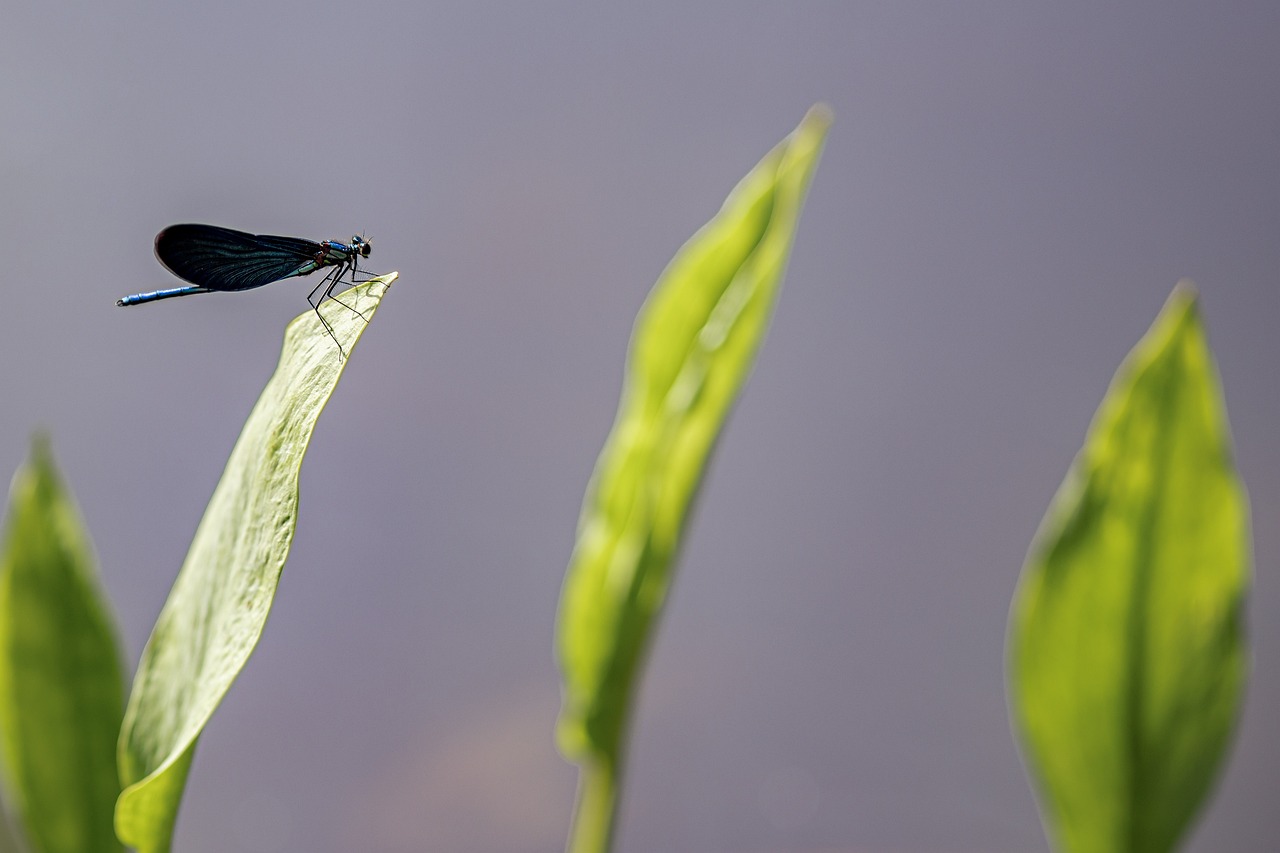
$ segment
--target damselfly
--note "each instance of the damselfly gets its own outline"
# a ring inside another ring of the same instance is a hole
[[[323,326],[338,344],[341,356],[342,347],[330,325],[318,309],[325,298],[334,298],[334,290],[350,272],[349,284],[354,284],[359,260],[370,255],[371,243],[360,236],[353,236],[349,244],[329,240],[316,242],[299,238],[252,234],[232,229],[200,224],[177,224],[162,230],[155,239],[155,252],[159,262],[176,275],[191,285],[130,295],[117,300],[117,306],[130,306],[199,293],[244,291],[288,278],[307,275],[326,267],[331,269],[309,295],[308,300]]]

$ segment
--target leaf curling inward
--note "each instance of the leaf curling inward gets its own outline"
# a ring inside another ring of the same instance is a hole
[[[178,807],[199,734],[253,651],[264,627],[296,526],[299,469],[318,417],[347,363],[312,310],[289,323],[279,363],[248,418],[198,528],[190,550],[143,653],[119,740],[119,765],[124,790],[117,803],[115,822],[119,838],[143,853],[161,853],[170,849]],[[389,273],[343,292],[344,303],[359,301],[360,314],[330,299],[319,307],[346,352],[350,355],[397,273]]]

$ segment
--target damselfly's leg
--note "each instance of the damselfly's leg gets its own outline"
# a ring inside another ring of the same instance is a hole
[[[320,322],[338,347],[340,359],[346,357],[343,348],[332,327],[320,312],[319,306],[333,286],[331,279],[335,278],[335,273],[340,274],[343,267],[339,267],[333,272],[327,274],[308,296],[308,301]],[[326,288],[327,284],[328,288],[322,296],[317,300],[316,295]]]
[[[377,275],[369,273],[353,268],[351,272],[351,279],[349,283],[354,288],[356,285],[363,284],[378,277]],[[354,305],[349,307],[358,306],[361,295],[357,290],[354,297]],[[357,278],[357,275],[361,275],[365,278]],[[362,312],[360,316],[364,317]]]
[[[338,275],[330,282],[321,300],[327,298],[337,302],[345,307],[354,313],[367,323],[369,319],[356,308],[339,298],[333,292],[339,283],[341,283],[342,276],[349,268],[352,275],[352,284],[354,285],[354,279],[357,263],[356,259],[353,256],[349,261],[345,262],[340,266]]]

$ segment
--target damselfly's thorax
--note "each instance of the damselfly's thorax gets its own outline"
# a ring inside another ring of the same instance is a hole
[[[318,244],[318,248],[313,258],[316,268],[341,264],[354,265],[354,261],[360,257],[368,257],[371,252],[371,243],[360,236],[356,235],[352,237],[350,244],[343,244],[337,241],[327,240]]]

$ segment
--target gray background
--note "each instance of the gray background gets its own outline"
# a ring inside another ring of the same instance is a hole
[[[1015,851],[1047,849],[1005,714],[1002,663],[1006,611],[1026,547],[1118,363],[1145,330],[1180,276],[1198,281],[1254,512],[1258,584],[1251,606],[1255,667],[1238,742],[1190,850],[1253,851],[1277,847],[1279,597],[1271,579],[1280,547],[1280,337],[1280,5],[1107,4],[644,4],[642,11],[553,4],[8,4],[0,34],[0,226],[6,252],[0,472],[20,464],[32,429],[46,426],[94,537],[131,661],[135,662],[243,420],[275,363],[284,323],[305,308],[306,281],[120,311],[116,296],[173,284],[151,255],[153,234],[172,221],[198,221],[317,238],[369,235],[373,270],[402,272],[321,421],[305,467],[296,543],[264,641],[203,737],[178,825],[179,851],[556,851],[566,832],[575,774],[554,752],[553,616],[584,485],[613,417],[629,325],[649,287],[680,243],[713,214],[732,185],[820,99],[836,111],[770,338],[715,460],[644,686],[621,836],[621,851]]]

